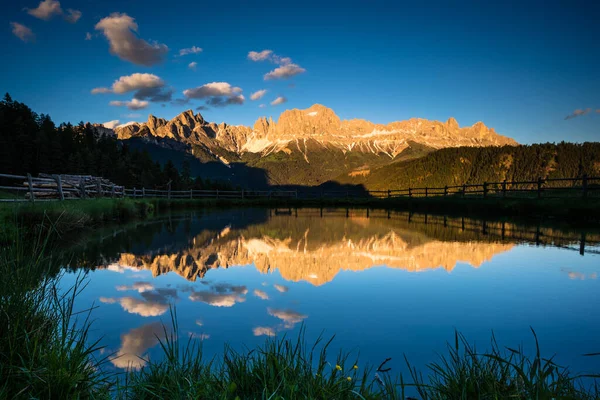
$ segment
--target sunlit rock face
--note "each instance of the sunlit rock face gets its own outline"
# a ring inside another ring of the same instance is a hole
[[[460,127],[454,118],[442,122],[416,118],[384,124],[377,124],[361,119],[341,120],[332,109],[316,104],[306,110],[295,109],[283,111],[276,122],[271,118],[260,117],[252,127],[209,123],[199,114],[194,114],[192,110],[187,110],[169,121],[150,115],[147,122],[132,124],[115,128],[115,133],[120,140],[135,137],[170,139],[189,145],[203,145],[216,151],[223,149],[237,154],[250,153],[269,154],[274,151],[284,151],[291,146],[298,147],[307,140],[312,140],[324,146],[331,146],[347,151],[356,151],[379,154],[385,156],[394,157],[407,148],[412,141],[435,149],[462,146],[490,146],[517,145],[516,141],[496,133],[493,128],[486,127],[481,121],[470,127]]]
[[[124,266],[149,270],[156,276],[170,272],[175,272],[188,280],[203,278],[210,269],[254,265],[262,274],[277,270],[284,279],[291,281],[307,281],[314,285],[322,285],[333,280],[340,271],[363,271],[380,265],[415,272],[441,268],[450,272],[461,262],[477,268],[496,255],[512,249],[513,244],[475,241],[447,241],[435,239],[397,225],[394,221],[352,216],[348,218],[337,218],[325,221],[312,217],[273,217],[268,222],[243,229],[226,228],[220,231],[204,231],[191,239],[189,245],[176,251],[144,254],[122,253],[117,263]]]

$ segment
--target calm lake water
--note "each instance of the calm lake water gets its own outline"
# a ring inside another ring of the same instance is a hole
[[[75,248],[69,271],[89,270],[88,285],[77,300],[79,310],[94,304],[92,337],[102,337],[107,350],[121,356],[111,361],[110,368],[141,367],[146,363],[137,356],[159,357],[156,335],[162,335],[161,321],[170,325],[169,304],[176,306],[180,335],[201,340],[207,358],[222,352],[225,342],[240,350],[263,344],[266,336],[296,335],[304,324],[309,342],[322,333],[326,336],[337,335],[332,348],[360,352],[360,362],[377,365],[389,356],[394,372],[406,371],[403,354],[418,367],[437,360],[436,352],[445,352],[446,342],[453,341],[455,328],[482,350],[489,346],[492,330],[500,344],[534,350],[530,326],[536,330],[544,355],[556,354],[558,361],[576,372],[600,371],[598,357],[582,357],[583,353],[600,352],[600,269],[599,234],[451,217],[432,216],[375,210],[317,209],[281,210],[247,209],[204,211],[169,216],[98,232]],[[62,282],[67,286],[75,280],[77,272],[68,272]]]

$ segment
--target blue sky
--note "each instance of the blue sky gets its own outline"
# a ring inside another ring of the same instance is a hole
[[[364,118],[381,124],[416,117],[445,121],[453,115],[462,127],[479,121],[523,143],[554,141],[600,141],[600,25],[600,2],[472,2],[328,1],[278,2],[222,1],[215,2],[139,1],[77,1],[35,0],[4,3],[0,24],[0,50],[4,56],[0,73],[0,90],[31,106],[37,112],[50,114],[56,122],[145,121],[149,113],[169,119],[184,110],[206,107],[199,112],[209,121],[252,125],[258,116],[277,116],[287,108],[306,108],[317,102],[332,108],[342,118]],[[263,62],[249,59],[249,51],[273,51]],[[144,87],[162,93],[162,101],[151,101],[147,93],[137,91]],[[203,51],[179,56],[179,51],[196,46]],[[268,90],[262,98],[253,102],[250,95],[260,90]],[[110,93],[91,94],[93,88],[107,88]],[[277,105],[269,104],[280,96],[288,101]],[[122,77],[131,77],[114,87],[112,83]],[[275,74],[265,81],[265,75],[279,68]],[[577,111],[578,117],[564,119]],[[222,84],[202,86],[216,81]],[[165,101],[171,91],[171,101]]]

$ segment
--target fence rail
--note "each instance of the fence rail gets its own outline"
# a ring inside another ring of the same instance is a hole
[[[304,190],[246,190],[208,190],[204,189],[172,190],[169,182],[166,189],[146,188],[127,188],[110,183],[100,177],[72,175],[55,175],[41,174],[37,177],[6,174],[0,174],[0,202],[68,200],[103,197],[141,198],[192,199],[208,198],[221,199],[264,199],[285,198],[289,199],[398,198],[405,197],[412,198],[450,196],[466,198],[492,197],[497,198],[519,197],[540,198],[573,197],[600,197],[600,177],[552,178],[544,179],[540,178],[534,181],[516,181],[486,182],[479,184],[468,184],[439,187],[416,187],[382,190],[359,190],[355,189],[339,190],[314,189],[308,188]]]

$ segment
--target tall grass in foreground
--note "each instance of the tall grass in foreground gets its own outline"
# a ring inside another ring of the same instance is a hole
[[[108,379],[100,374],[100,366],[105,360],[94,359],[94,352],[99,349],[99,343],[88,340],[88,333],[90,325],[89,312],[82,314],[83,320],[78,322],[79,316],[74,309],[75,298],[84,287],[80,278],[74,286],[64,291],[57,289],[60,276],[56,274],[57,267],[47,251],[48,240],[39,236],[30,244],[17,239],[12,246],[0,248],[0,398],[12,399],[16,398],[65,399],[106,397]]]
[[[429,373],[427,379],[407,362],[414,387],[423,399],[596,399],[600,398],[600,389],[596,383],[586,385],[583,379],[600,378],[600,375],[571,375],[568,369],[560,366],[553,361],[553,357],[548,358],[542,357],[537,336],[532,329],[535,346],[535,356],[526,356],[524,348],[502,350],[492,334],[491,348],[481,353],[477,352],[460,333],[456,332],[453,346],[448,343],[448,355],[440,355],[438,362],[428,364]]]
[[[333,363],[326,350],[332,341],[324,342],[319,338],[311,347],[305,342],[303,330],[295,340],[286,338],[267,340],[263,346],[240,354],[227,346],[220,360],[203,360],[201,348],[195,339],[179,340],[176,317],[173,312],[173,328],[169,333],[165,328],[165,339],[159,341],[165,357],[161,361],[149,362],[139,371],[131,371],[120,393],[124,398],[137,399],[266,399],[374,399],[387,398],[369,377],[369,369],[362,369],[354,362],[349,362],[348,355],[340,353]]]
[[[201,348],[195,340],[179,340],[176,317],[172,312],[173,329],[169,331],[165,328],[165,338],[159,341],[165,357],[158,361],[146,360],[146,366],[139,371],[131,371],[119,392],[120,397],[128,399],[297,399],[413,399],[408,394],[424,399],[549,399],[600,399],[599,386],[584,383],[583,378],[600,378],[600,375],[571,375],[568,370],[541,356],[537,338],[532,329],[535,346],[535,356],[529,357],[522,348],[501,350],[493,336],[490,350],[479,354],[460,333],[456,332],[453,346],[448,344],[448,355],[440,355],[439,361],[427,365],[427,379],[407,362],[410,380],[405,380],[401,375],[394,377],[384,366],[387,360],[377,368],[364,367],[343,352],[332,358],[327,351],[333,339],[325,342],[319,337],[311,347],[304,341],[304,328],[296,339],[268,339],[263,346],[239,354],[228,346],[219,360],[203,361]]]

